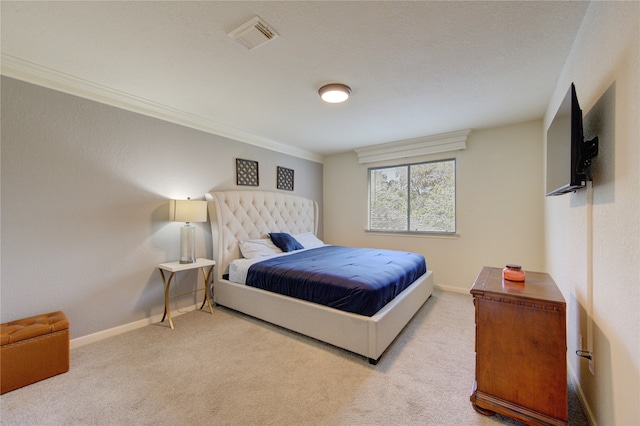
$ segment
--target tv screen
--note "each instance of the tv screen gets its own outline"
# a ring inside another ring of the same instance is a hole
[[[559,107],[547,131],[546,183],[546,196],[559,195],[575,191],[585,186],[587,179],[587,169],[590,165],[592,159],[597,153],[598,142],[597,137],[585,144],[583,135],[582,114],[578,101],[574,84],[572,84]]]

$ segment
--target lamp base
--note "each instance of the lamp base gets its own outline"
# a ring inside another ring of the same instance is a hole
[[[195,227],[187,225],[180,228],[180,257],[179,264],[185,264],[193,263],[196,261],[195,256]]]

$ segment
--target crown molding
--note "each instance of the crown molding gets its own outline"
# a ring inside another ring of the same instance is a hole
[[[376,162],[401,158],[406,158],[430,154],[466,149],[466,144],[467,138],[471,130],[468,129],[459,131],[436,135],[394,142],[356,149],[354,151],[357,153],[360,164]]]
[[[225,125],[209,119],[104,86],[5,54],[1,54],[1,75],[13,78],[40,86],[141,114],[238,141],[323,164],[323,156],[312,152],[293,147],[268,139],[259,137],[236,128]]]

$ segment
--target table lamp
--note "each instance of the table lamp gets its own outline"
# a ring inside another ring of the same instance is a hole
[[[180,228],[180,263],[195,263],[195,227],[191,226],[191,222],[206,222],[207,218],[207,201],[196,201],[188,199],[186,200],[170,200],[170,220],[177,222],[185,222],[185,226]]]

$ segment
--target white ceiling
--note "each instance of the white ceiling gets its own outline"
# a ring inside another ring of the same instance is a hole
[[[519,2],[350,1],[208,2],[14,2],[1,1],[2,74],[33,81],[71,80],[76,90],[122,94],[132,103],[145,104],[192,122],[209,131],[253,143],[315,158],[360,147],[467,129],[491,127],[542,118],[589,2],[543,1]],[[226,34],[257,14],[281,36],[251,51]],[[341,82],[352,87],[352,97],[344,104],[324,104],[316,93],[323,84]]]

